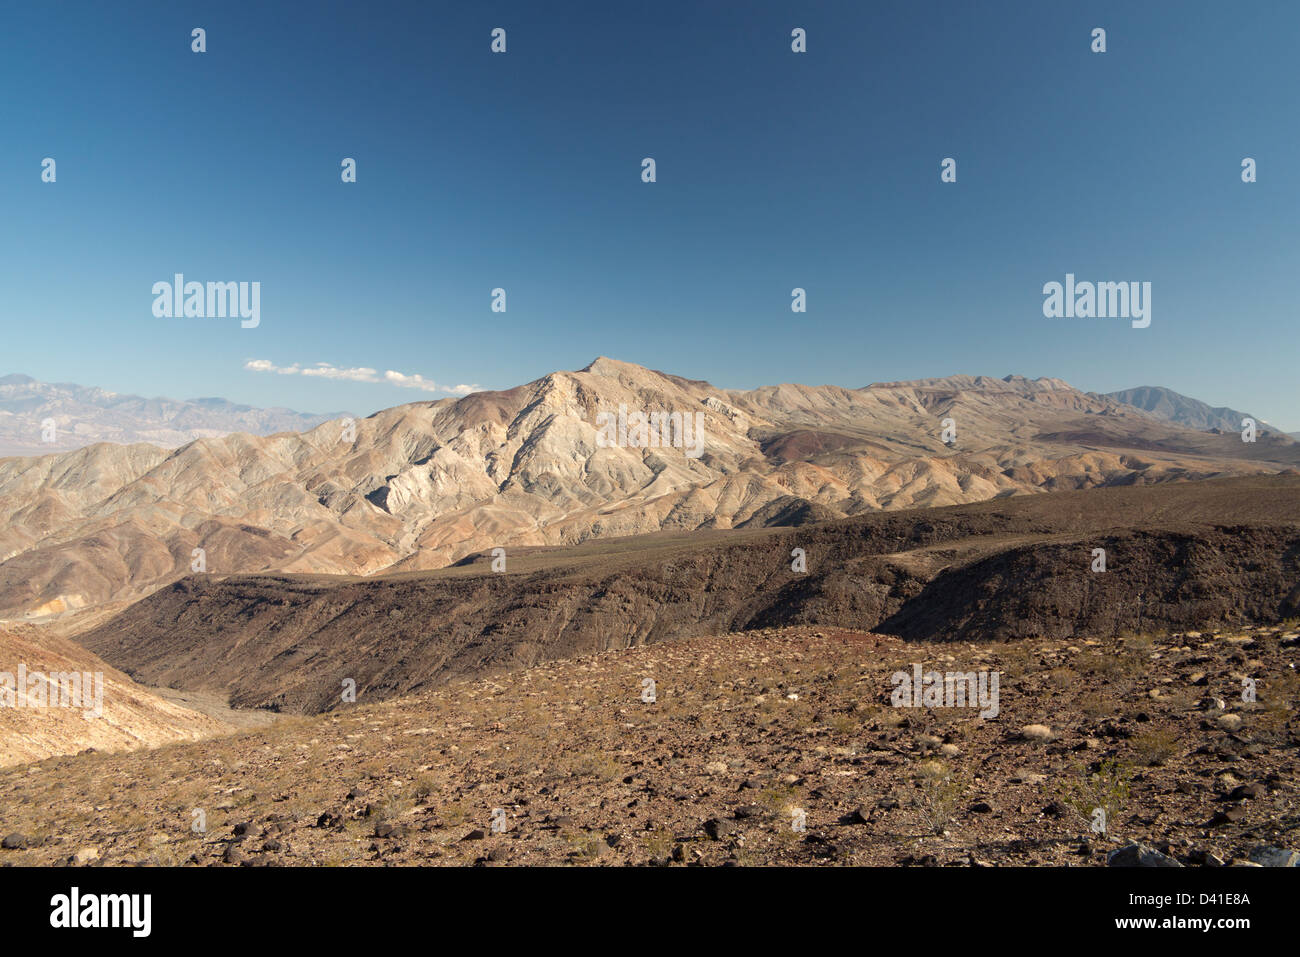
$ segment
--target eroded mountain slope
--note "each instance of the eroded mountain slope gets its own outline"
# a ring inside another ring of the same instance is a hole
[[[232,725],[160,697],[135,683],[79,645],[35,626],[18,624],[0,629],[0,672],[4,673],[3,685],[14,694],[4,696],[0,712],[0,767],[93,749],[97,751],[114,752],[184,740],[194,740],[232,730]]]

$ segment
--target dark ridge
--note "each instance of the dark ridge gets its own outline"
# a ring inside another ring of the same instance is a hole
[[[477,558],[463,568],[371,579],[279,575],[187,578],[137,603],[80,640],[109,663],[150,684],[227,693],[234,706],[317,713],[338,706],[342,680],[351,678],[368,701],[497,670],[526,667],[543,660],[690,637],[803,623],[881,632],[919,641],[984,640],[1030,637],[1106,637],[1122,631],[1199,629],[1300,616],[1300,475],[1287,475],[1055,493],[928,510],[880,513],[781,530],[757,529],[591,543],[573,548],[521,550],[511,555],[510,574],[494,574]],[[1091,571],[1094,548],[1106,549],[1107,571]],[[794,549],[803,549],[808,571],[792,571]]]

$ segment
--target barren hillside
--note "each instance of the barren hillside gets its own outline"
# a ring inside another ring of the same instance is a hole
[[[0,766],[36,761],[55,755],[76,753],[88,748],[104,752],[115,752],[183,740],[193,740],[233,730],[232,725],[165,699],[140,686],[74,642],[59,638],[44,629],[26,625],[13,625],[0,630],[0,671],[15,679],[7,685],[17,696],[17,679],[21,665],[29,682],[28,688],[45,696],[31,698],[42,706],[0,706]],[[51,680],[58,688],[63,675],[103,675],[102,697],[97,679],[77,683],[83,697],[77,701],[48,693]],[[51,698],[68,705],[51,706]]]

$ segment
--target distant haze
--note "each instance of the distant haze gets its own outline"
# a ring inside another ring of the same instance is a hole
[[[286,431],[305,431],[344,413],[308,414],[282,408],[261,409],[216,398],[177,400],[118,394],[94,387],[63,383],[43,383],[23,374],[0,376],[0,455],[41,455],[78,448],[98,442],[130,443],[141,442],[172,448],[197,439],[244,431],[260,436]],[[51,419],[54,427],[51,434],[47,426]]]

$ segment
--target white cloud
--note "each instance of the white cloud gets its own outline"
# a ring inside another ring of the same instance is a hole
[[[284,375],[297,375],[371,383],[384,383],[404,388],[412,388],[427,392],[467,395],[480,389],[477,385],[465,385],[447,386],[439,384],[418,374],[406,374],[391,370],[385,371],[381,377],[376,369],[366,367],[344,368],[320,361],[312,366],[303,367],[296,363],[290,366],[279,367],[267,359],[250,359],[243,364],[246,370],[258,372],[271,372]]]
[[[300,375],[363,382],[378,382],[376,369],[364,367],[350,368],[339,368],[326,363],[317,363],[312,367],[302,368]]]
[[[385,380],[394,385],[407,388],[414,388],[430,392],[443,392],[460,395],[466,395],[479,390],[477,385],[459,384],[455,386],[446,386],[438,384],[418,374],[408,375],[388,369],[384,374]]]

